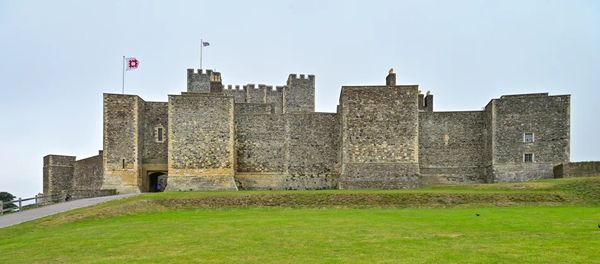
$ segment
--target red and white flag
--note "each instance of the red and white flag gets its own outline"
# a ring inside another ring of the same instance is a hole
[[[139,61],[134,57],[128,57],[130,58],[125,58],[126,68],[127,71],[132,70],[133,70],[137,69],[139,65]]]

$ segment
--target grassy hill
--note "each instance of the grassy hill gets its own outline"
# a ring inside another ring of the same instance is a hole
[[[600,259],[600,194],[600,176],[506,184],[439,186],[410,190],[342,190],[296,191],[193,192],[147,194],[79,209],[0,230],[0,263],[46,263],[53,262],[112,263],[116,262],[139,263],[156,262],[185,263],[386,263],[594,263]]]

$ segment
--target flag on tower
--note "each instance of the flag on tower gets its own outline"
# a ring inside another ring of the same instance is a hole
[[[126,65],[126,71],[133,70],[137,69],[139,65],[139,61],[134,57],[130,57],[125,59]]]
[[[210,43],[208,42],[202,42],[202,46],[205,47],[210,45]]]

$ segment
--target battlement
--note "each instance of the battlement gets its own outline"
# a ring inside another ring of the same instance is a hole
[[[292,80],[300,79],[313,81],[315,80],[315,76],[311,74],[306,75],[304,74],[290,74],[288,78],[288,83],[291,79]]]
[[[408,188],[427,184],[518,181],[553,177],[553,166],[570,161],[570,96],[541,93],[506,95],[494,99],[481,111],[433,112],[433,93],[420,91],[418,85],[397,85],[395,72],[390,68],[384,82],[364,86],[342,86],[336,113],[315,113],[315,76],[308,74],[288,74],[287,82],[279,86],[264,84],[222,85],[220,73],[209,69],[187,69],[187,90],[178,95],[168,95],[168,102],[147,102],[136,95],[103,94],[103,152],[94,157],[78,160],[73,156],[49,155],[43,158],[43,175],[44,193],[78,190],[115,190],[120,193],[158,191],[199,190],[365,188]]]
[[[199,92],[206,93],[218,91],[220,92],[222,89],[222,81],[220,73],[209,69],[204,70],[202,69],[187,69],[187,92]]]

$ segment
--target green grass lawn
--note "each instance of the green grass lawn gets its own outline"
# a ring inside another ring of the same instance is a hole
[[[600,263],[600,208],[598,204],[600,177],[539,181],[529,183],[433,187],[415,190],[374,191],[368,190],[348,191],[205,192],[148,194],[72,211],[0,230],[0,263],[120,263],[168,262],[174,263],[450,263]],[[512,195],[541,200],[537,201],[508,200],[504,203],[481,203],[498,196],[504,197]],[[370,196],[357,204],[339,205],[348,198]],[[281,197],[295,201],[297,205],[275,204]],[[419,202],[417,209],[406,205],[406,196]],[[463,199],[466,203],[450,203],[444,199],[452,201]],[[253,200],[257,203],[243,204],[238,201]],[[558,199],[545,200],[544,195]],[[234,198],[237,203],[227,203]]]

